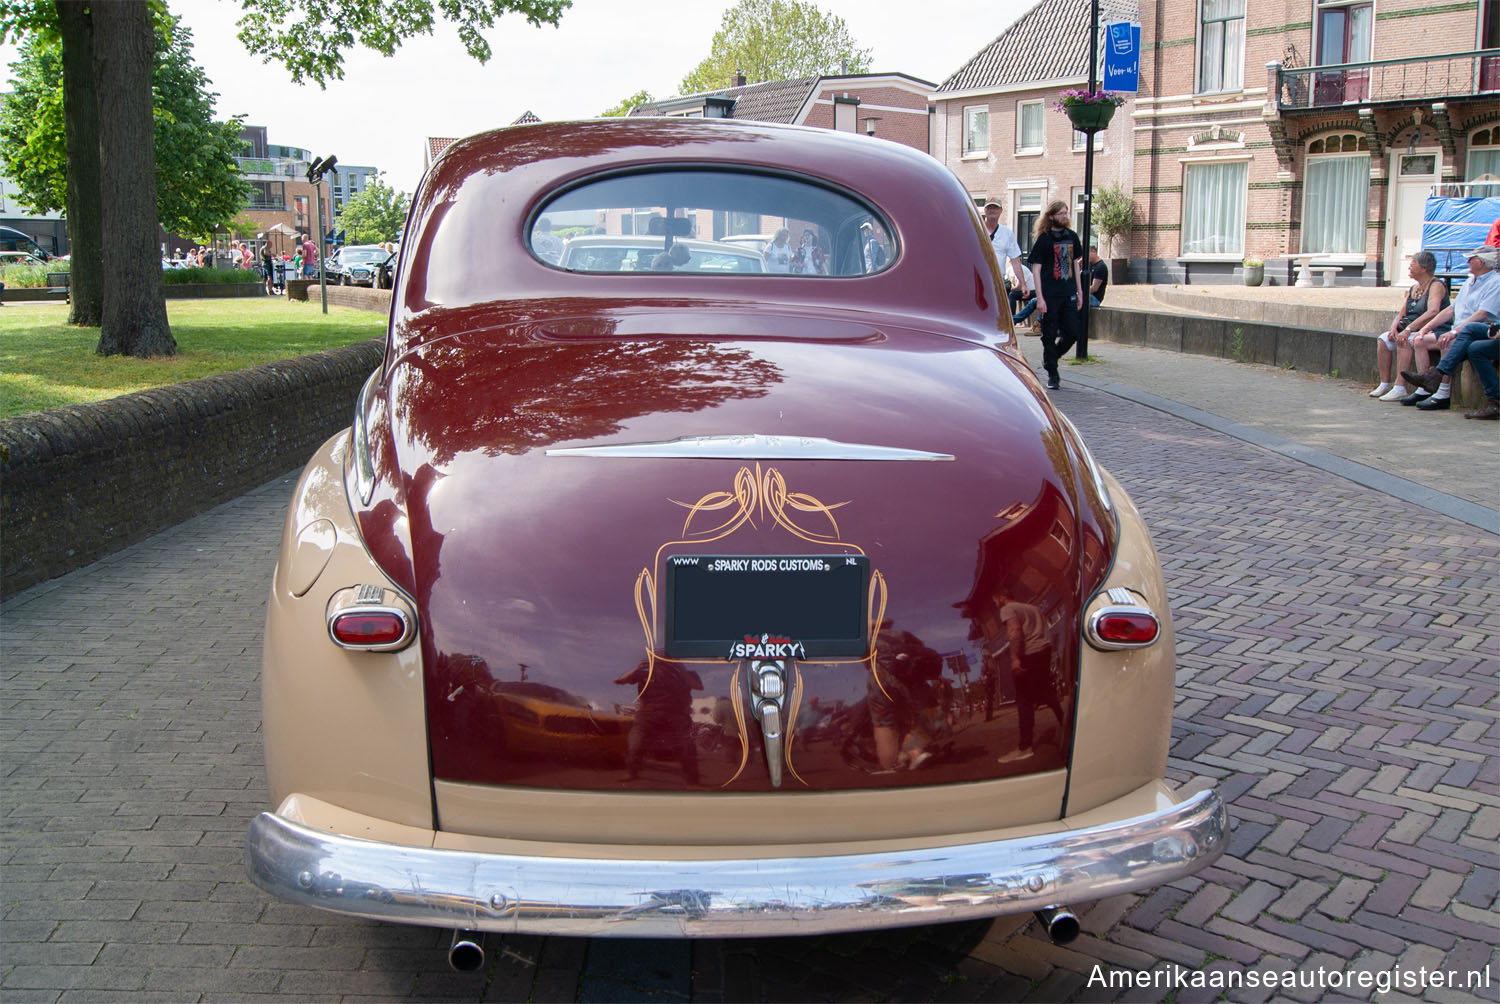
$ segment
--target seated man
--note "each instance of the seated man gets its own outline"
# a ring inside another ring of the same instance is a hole
[[[1424,334],[1445,321],[1452,321],[1452,330],[1438,338],[1438,347],[1445,351],[1436,368],[1420,374],[1413,371],[1402,371],[1401,376],[1415,391],[1410,397],[1401,399],[1403,404],[1411,404],[1424,411],[1445,410],[1451,407],[1451,378],[1466,358],[1471,342],[1488,338],[1490,324],[1500,318],[1500,274],[1495,271],[1500,265],[1500,250],[1486,246],[1471,251],[1468,257],[1470,277],[1450,306],[1443,309],[1416,334]]]
[[[1091,307],[1097,307],[1101,305],[1109,283],[1109,277],[1108,266],[1101,260],[1096,244],[1091,243],[1089,249],[1089,298]]]
[[[1487,338],[1470,341],[1467,352],[1467,358],[1479,378],[1487,402],[1483,407],[1466,413],[1465,419],[1500,420],[1500,381],[1497,377],[1496,366],[1500,359],[1500,328],[1492,324]]]

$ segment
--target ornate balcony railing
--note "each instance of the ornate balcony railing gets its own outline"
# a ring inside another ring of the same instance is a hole
[[[1275,67],[1275,91],[1278,110],[1284,113],[1353,105],[1404,104],[1500,94],[1500,49],[1486,49],[1450,54],[1298,68]]]

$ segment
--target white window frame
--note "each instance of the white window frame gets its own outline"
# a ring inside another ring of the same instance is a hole
[[[1087,151],[1087,134],[1075,129],[1072,133],[1072,140],[1071,151],[1081,153]],[[1102,129],[1094,133],[1094,150],[1096,153],[1105,151],[1104,139],[1108,129]]]
[[[1476,147],[1473,143],[1473,138],[1480,130],[1476,129],[1471,131],[1467,139],[1465,155],[1465,163],[1464,178],[1465,184],[1473,185],[1476,174],[1473,163],[1475,153],[1487,153],[1491,154],[1500,153],[1500,145],[1494,144],[1487,144]],[[1494,195],[1500,195],[1500,183],[1489,185],[1481,182],[1478,187],[1471,187],[1464,190],[1467,194]],[[1500,176],[1500,172],[1479,172],[1483,173],[1495,173]],[[1439,166],[1441,169],[1441,158],[1439,158]]]
[[[1037,196],[1036,212],[1039,218],[1041,213],[1045,211],[1047,203],[1048,186],[1045,181],[1011,183],[1008,187],[1005,204],[1009,206],[1008,222],[1023,250],[1030,247],[1028,235],[1032,228],[1025,228],[1025,235],[1019,221],[1019,216],[1023,211],[1022,202],[1024,198],[1033,194]]]
[[[1248,191],[1251,156],[1243,156],[1208,158],[1183,158],[1179,160],[1182,168],[1182,206],[1179,225],[1179,261],[1223,261],[1238,262],[1244,260],[1248,215]],[[1244,188],[1242,192],[1241,247],[1238,251],[1217,253],[1185,252],[1183,245],[1184,223],[1189,211],[1188,198],[1189,190],[1188,173],[1191,168],[1224,164],[1239,164],[1244,166]]]
[[[1243,10],[1238,19],[1241,23],[1240,31],[1239,50],[1236,57],[1238,61],[1238,85],[1223,87],[1223,78],[1228,76],[1229,60],[1224,60],[1221,66],[1221,78],[1217,87],[1208,87],[1203,80],[1204,28],[1203,9],[1205,0],[1198,0],[1195,13],[1194,88],[1194,94],[1215,94],[1236,93],[1244,90],[1246,47],[1246,26],[1248,10]],[[1211,23],[1225,24],[1235,19],[1217,20]],[[1249,0],[1245,0],[1245,7],[1248,8]]]
[[[1306,245],[1307,234],[1305,222],[1300,232],[1299,243],[1299,252],[1306,254],[1318,254],[1324,256],[1331,261],[1340,261],[1350,263],[1364,263],[1367,259],[1367,251],[1369,236],[1369,213],[1368,206],[1370,186],[1367,180],[1366,189],[1366,206],[1358,214],[1367,221],[1364,245],[1353,251],[1319,251],[1309,250]],[[1302,221],[1308,220],[1307,204],[1310,191],[1306,182],[1308,165],[1316,162],[1337,159],[1349,159],[1363,157],[1369,166],[1373,166],[1374,160],[1370,151],[1361,150],[1353,152],[1342,152],[1330,154],[1304,154],[1303,164]]]
[[[961,159],[986,159],[990,154],[991,136],[989,124],[990,107],[986,104],[964,106],[961,115],[961,128],[960,147]],[[970,125],[971,115],[977,116],[981,114],[984,118],[983,145],[970,147]]]
[[[1016,101],[1015,122],[1015,156],[1037,156],[1045,154],[1045,99],[1030,99]],[[1032,147],[1023,146],[1023,127],[1025,116],[1025,109],[1036,107],[1039,120],[1040,143]]]
[[[1070,201],[1069,210],[1072,215],[1072,228],[1081,235],[1083,214],[1085,205],[1084,200],[1085,186],[1071,186],[1070,191]]]

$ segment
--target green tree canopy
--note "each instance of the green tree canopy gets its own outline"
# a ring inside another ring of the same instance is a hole
[[[395,240],[404,227],[408,208],[408,195],[393,191],[384,181],[383,171],[376,180],[346,202],[338,216],[336,226],[344,231],[347,244],[369,244]]]
[[[1100,244],[1103,255],[1109,257],[1116,239],[1128,233],[1133,228],[1136,205],[1132,197],[1118,183],[1104,186],[1094,193],[1091,221],[1102,238]]]
[[[556,23],[572,0],[327,0],[244,0],[238,37],[250,53],[281,63],[300,80],[311,80],[324,87],[330,79],[343,78],[343,51],[356,43],[390,57],[405,38],[433,32],[435,6],[457,29],[460,39],[471,56],[483,64],[491,57],[491,48],[481,33],[505,13],[521,14],[532,27]]]
[[[859,48],[840,17],[825,14],[809,0],[741,0],[724,13],[719,31],[714,35],[709,56],[684,78],[679,88],[684,95],[731,86],[735,71],[744,72],[747,82],[792,79],[805,76],[868,72],[871,50]]]
[[[630,109],[638,105],[655,101],[649,91],[643,89],[623,99],[616,105],[599,113],[599,117],[621,117],[627,115]]]
[[[10,93],[0,99],[0,169],[15,182],[17,200],[31,212],[42,213],[62,209],[66,204],[66,178],[67,154],[64,136],[61,47],[56,35],[37,34],[26,37],[19,49],[19,59],[11,65]]]
[[[152,75],[153,127],[157,191],[157,218],[170,231],[192,234],[210,232],[243,208],[248,191],[234,159],[240,151],[241,119],[214,120],[214,98],[204,71],[193,62],[191,32],[170,14],[163,14],[155,23],[155,55]],[[18,61],[11,64],[13,89],[0,105],[0,166],[17,184],[17,199],[33,213],[67,209],[67,162],[60,45],[54,33],[28,34],[20,46]]]

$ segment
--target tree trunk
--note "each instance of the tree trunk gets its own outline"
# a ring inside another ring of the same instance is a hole
[[[80,0],[56,0],[62,48],[63,82],[67,160],[67,222],[71,261],[69,324],[98,327],[102,317],[102,258],[100,180],[97,107],[94,88],[92,26],[87,3]]]
[[[155,43],[148,0],[115,0],[93,4],[94,74],[97,100],[101,180],[104,290],[99,353],[144,357],[174,355],[177,347],[168,324],[162,288],[154,166],[152,72]]]

